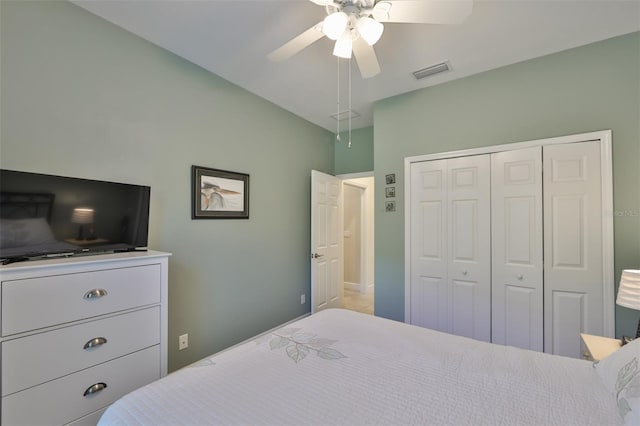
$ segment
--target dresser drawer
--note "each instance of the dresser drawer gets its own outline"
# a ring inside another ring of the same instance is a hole
[[[75,420],[72,422],[67,424],[67,426],[96,426],[102,416],[106,410],[106,408],[103,408],[88,415],[79,419]]]
[[[59,425],[73,421],[113,403],[119,397],[160,377],[160,346],[155,346],[73,374],[2,398],[2,425]],[[96,383],[106,383],[106,389],[84,396],[86,390]]]
[[[110,360],[160,343],[160,308],[156,306],[142,310],[104,319],[92,321],[70,327],[6,341],[2,343],[2,395],[5,396],[24,389]],[[85,350],[84,346],[96,345]]]
[[[160,302],[161,264],[139,266],[69,274],[47,276],[2,282],[2,336],[9,335],[96,316],[129,308]]]

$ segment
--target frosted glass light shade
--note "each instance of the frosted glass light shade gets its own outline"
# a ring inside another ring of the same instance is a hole
[[[323,22],[322,29],[323,33],[329,38],[333,40],[338,40],[343,34],[347,28],[349,18],[347,14],[343,12],[335,12],[325,18]]]
[[[621,277],[616,303],[621,306],[636,310],[640,310],[640,270],[623,270]]]
[[[333,55],[338,57],[347,59],[351,58],[352,54],[352,39],[351,35],[349,31],[345,31],[341,37],[336,41],[333,52]]]
[[[359,18],[356,23],[356,27],[362,38],[371,46],[378,42],[382,35],[384,28],[383,24],[369,17],[364,16]]]

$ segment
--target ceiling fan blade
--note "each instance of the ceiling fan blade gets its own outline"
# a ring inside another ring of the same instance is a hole
[[[373,47],[367,44],[361,37],[353,41],[353,52],[361,74],[363,78],[369,78],[379,74],[381,70]]]
[[[415,0],[386,0],[377,3],[373,10],[373,17],[380,22],[413,23],[442,24],[458,24],[463,22],[470,14],[473,8],[473,0]]]
[[[275,62],[279,61],[283,61],[293,56],[308,46],[312,44],[324,36],[321,30],[321,23],[315,25],[291,40],[269,54],[268,57],[270,60]]]

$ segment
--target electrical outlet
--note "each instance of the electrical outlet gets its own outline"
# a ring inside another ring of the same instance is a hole
[[[179,350],[183,350],[188,348],[189,345],[188,340],[188,334],[184,334],[179,336]]]
[[[305,294],[301,294],[300,301],[301,304],[305,304],[306,300],[306,296]]]

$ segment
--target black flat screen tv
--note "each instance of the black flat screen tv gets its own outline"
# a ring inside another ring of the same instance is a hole
[[[18,261],[55,257],[87,255],[139,250],[146,250],[148,238],[150,187],[146,186],[0,169],[0,263],[5,264]]]

